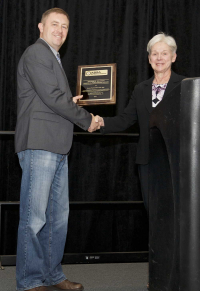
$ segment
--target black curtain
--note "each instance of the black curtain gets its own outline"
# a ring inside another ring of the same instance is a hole
[[[70,17],[70,25],[69,34],[66,42],[61,49],[62,64],[66,72],[73,95],[76,96],[76,78],[78,65],[117,63],[117,105],[91,106],[87,107],[87,111],[104,116],[113,116],[122,112],[128,102],[134,86],[152,75],[152,70],[148,63],[146,48],[149,39],[161,31],[168,33],[176,39],[178,47],[177,60],[173,67],[175,72],[190,77],[196,77],[200,75],[199,59],[200,27],[200,7],[199,0],[64,0],[0,0],[0,126],[0,130],[14,131],[16,122],[16,71],[18,62],[25,48],[35,42],[39,36],[38,24],[44,11],[53,7],[60,7],[67,11]],[[75,136],[69,160],[70,201],[141,200],[141,196],[135,160],[137,139],[132,137]],[[131,210],[101,209],[72,209],[69,221],[69,233],[66,248],[66,252],[111,251],[128,251],[147,250],[148,232],[147,220],[145,210],[137,207]],[[0,200],[19,200],[20,178],[21,174],[14,148],[12,135],[0,135],[0,169],[1,189]],[[5,208],[3,215],[4,234],[3,252],[8,254],[15,253],[18,210]],[[139,129],[135,126],[128,131],[137,133]],[[75,127],[75,131],[81,132],[81,128]],[[77,241],[77,237],[82,238]]]

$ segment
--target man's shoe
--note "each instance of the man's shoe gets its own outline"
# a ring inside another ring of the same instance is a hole
[[[79,283],[71,282],[70,281],[66,279],[66,280],[63,281],[58,284],[54,285],[53,286],[60,290],[71,290],[80,291],[84,290],[84,289],[83,285]]]

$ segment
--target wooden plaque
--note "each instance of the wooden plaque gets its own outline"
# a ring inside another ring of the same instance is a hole
[[[78,101],[77,105],[93,105],[112,104],[116,104],[116,63],[111,64],[89,65],[78,66],[77,79],[77,89],[76,91],[77,95],[83,95],[82,99]]]

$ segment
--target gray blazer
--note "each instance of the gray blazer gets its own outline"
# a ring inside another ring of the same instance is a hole
[[[72,99],[72,94],[70,90],[67,78],[64,71],[59,64],[55,56],[46,42],[39,38],[35,44],[28,47],[22,56],[19,62],[17,74],[18,89],[17,104],[17,120],[15,136],[15,151],[18,152],[28,149],[39,149],[61,154],[67,154],[71,147],[73,136],[73,123],[85,130],[87,130],[91,122],[91,115],[84,109],[75,104]]]

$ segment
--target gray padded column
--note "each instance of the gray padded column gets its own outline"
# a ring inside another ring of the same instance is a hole
[[[181,114],[180,143],[180,283],[181,291],[200,291],[200,78],[188,79],[182,83]]]
[[[149,189],[149,239],[150,243],[149,252],[149,271],[150,291],[200,291],[200,78],[184,79],[181,84],[168,94],[160,104],[153,110],[150,120],[150,136]]]

